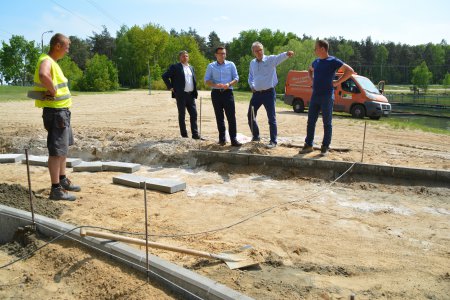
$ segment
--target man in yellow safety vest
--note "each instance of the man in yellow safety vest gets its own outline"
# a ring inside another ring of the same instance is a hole
[[[28,97],[35,99],[35,106],[43,109],[43,120],[44,126],[48,133],[47,140],[47,146],[49,153],[48,166],[52,185],[49,198],[53,200],[64,200],[73,201],[77,198],[66,191],[81,191],[80,187],[73,184],[66,176],[66,160],[68,152],[68,147],[73,144],[73,136],[70,122],[71,116],[69,109],[72,103],[71,95],[68,86],[68,81],[57,62],[59,59],[63,58],[69,50],[70,42],[69,38],[57,32],[50,40],[50,50],[48,54],[43,54],[39,57],[34,76],[34,85],[33,90],[28,92]]]

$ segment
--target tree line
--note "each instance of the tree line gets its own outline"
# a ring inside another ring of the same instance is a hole
[[[280,83],[284,83],[289,69],[304,70],[308,67],[315,57],[313,52],[315,40],[310,36],[304,35],[300,37],[293,33],[267,29],[243,31],[229,43],[224,43],[213,30],[206,38],[201,36],[192,28],[178,32],[173,29],[169,31],[158,25],[148,24],[143,26],[121,27],[114,38],[104,25],[102,33],[93,32],[92,36],[85,39],[70,35],[71,44],[69,54],[59,62],[73,90],[103,91],[116,89],[120,86],[132,88],[143,88],[148,86],[149,73],[152,89],[166,89],[160,76],[169,65],[177,61],[177,55],[180,50],[187,50],[190,55],[190,63],[195,67],[198,78],[203,78],[208,63],[214,60],[214,51],[217,46],[224,45],[228,53],[227,58],[236,64],[240,78],[239,89],[249,90],[247,81],[249,63],[253,58],[250,47],[254,41],[260,41],[264,46],[266,54],[277,54],[283,51],[292,50],[297,54],[293,58],[280,65],[278,71]],[[417,85],[426,84],[450,84],[450,47],[444,39],[438,44],[431,43],[414,46],[391,42],[374,42],[369,35],[365,40],[357,41],[347,40],[342,37],[329,37],[330,54],[336,56],[354,68],[356,72],[375,81],[384,80],[389,84],[412,84]],[[27,41],[24,37],[13,35],[8,42],[3,42],[0,51],[0,84],[32,85],[35,66],[41,51],[39,45],[33,41]],[[283,92],[283,84],[278,84],[277,92]],[[205,88],[202,80],[198,80],[199,88]]]

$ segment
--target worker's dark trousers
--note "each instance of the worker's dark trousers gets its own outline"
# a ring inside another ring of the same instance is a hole
[[[192,93],[185,92],[176,95],[176,99],[178,111],[178,119],[179,123],[180,133],[183,138],[188,136],[186,127],[185,122],[185,115],[186,109],[190,116],[190,123],[192,136],[198,136],[197,117],[197,113],[195,100]]]
[[[225,133],[226,129],[224,119],[224,112],[228,121],[229,132],[231,143],[236,141],[237,130],[235,112],[235,104],[233,92],[231,89],[221,90],[217,89],[213,89],[211,93],[212,102],[216,118],[217,126],[219,133],[219,142],[226,142]]]
[[[322,111],[322,116],[324,131],[322,146],[328,147],[331,143],[332,135],[332,116],[334,101],[334,95],[332,94],[331,96],[327,95],[323,96],[314,96],[312,97],[308,107],[307,135],[305,141],[306,145],[313,146],[316,122],[317,122],[320,111]]]

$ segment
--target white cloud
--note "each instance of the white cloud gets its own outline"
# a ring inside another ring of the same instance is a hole
[[[230,18],[227,16],[221,16],[217,17],[215,17],[212,19],[216,22],[221,21],[228,21]]]

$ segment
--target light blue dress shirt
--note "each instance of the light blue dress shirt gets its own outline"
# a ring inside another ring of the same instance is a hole
[[[276,71],[277,66],[288,58],[287,51],[278,55],[270,55],[268,56],[264,55],[261,62],[258,62],[256,58],[250,62],[248,82],[251,88],[257,91],[267,90],[276,86],[278,82]]]
[[[225,60],[223,64],[219,64],[217,61],[210,63],[207,67],[204,79],[204,81],[211,81],[215,84],[225,84],[229,83],[234,80],[238,81],[239,78],[235,64],[233,62]],[[232,86],[229,87],[232,89]]]

